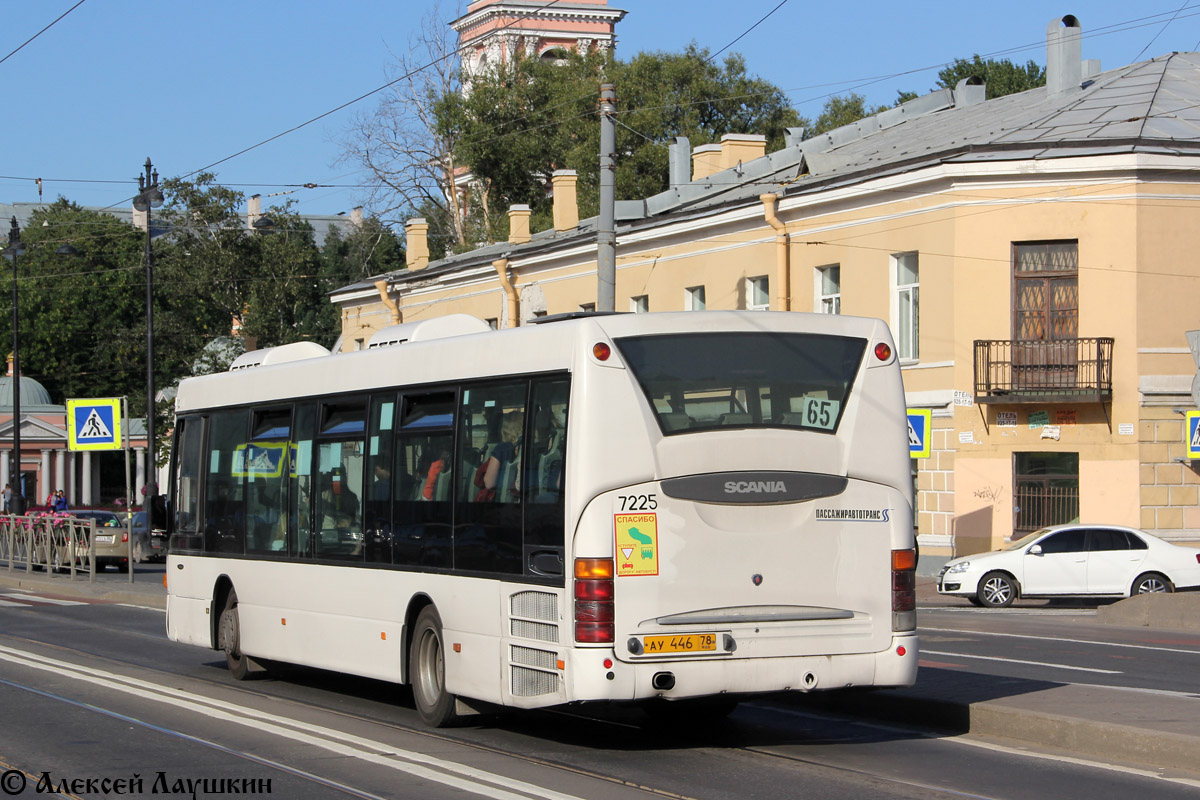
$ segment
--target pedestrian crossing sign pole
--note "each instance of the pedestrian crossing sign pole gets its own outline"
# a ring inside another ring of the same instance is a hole
[[[1188,459],[1195,460],[1200,459],[1200,410],[1189,410],[1186,414],[1186,441],[1187,447],[1186,454]]]
[[[118,450],[123,448],[122,429],[121,398],[106,398],[104,399],[69,399],[67,404],[68,446],[70,451]]]

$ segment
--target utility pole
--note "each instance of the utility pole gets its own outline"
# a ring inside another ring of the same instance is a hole
[[[600,171],[599,218],[597,232],[597,298],[596,311],[615,311],[615,101],[615,92],[612,84],[602,84],[600,98]]]

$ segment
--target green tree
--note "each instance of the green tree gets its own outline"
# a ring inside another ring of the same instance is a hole
[[[990,59],[984,60],[976,53],[971,60],[957,59],[938,73],[938,87],[954,89],[961,79],[975,77],[982,78],[986,83],[986,99],[992,99],[1046,85],[1046,70],[1030,59],[1024,66],[1018,65],[1007,59],[999,60]]]
[[[638,199],[668,188],[668,145],[677,136],[687,136],[693,146],[716,142],[725,133],[755,133],[767,135],[769,148],[781,147],[786,128],[804,124],[780,88],[747,73],[743,57],[732,54],[720,64],[711,63],[708,51],[691,45],[683,54],[643,53],[624,63],[602,53],[570,53],[557,60],[516,57],[470,80],[467,94],[445,95],[437,107],[438,120],[458,133],[458,161],[469,164],[487,196],[483,206],[489,241],[504,236],[504,212],[511,203],[528,203],[533,210],[533,229],[549,228],[552,204],[547,191],[554,169],[575,169],[579,174],[580,216],[591,216],[598,210],[599,134],[597,107],[600,83],[611,82],[616,86],[618,122],[616,137],[617,164],[615,180],[618,199]]]

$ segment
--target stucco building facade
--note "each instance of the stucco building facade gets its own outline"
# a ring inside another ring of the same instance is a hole
[[[1184,457],[1183,421],[1195,367],[1183,333],[1196,324],[1200,293],[1200,184],[1200,54],[1172,54],[1105,72],[1081,58],[1081,26],[1068,16],[1047,27],[1047,87],[985,101],[984,86],[962,83],[809,140],[795,130],[782,150],[766,154],[764,137],[740,134],[690,152],[685,141],[673,145],[671,189],[655,197],[617,203],[616,310],[639,312],[715,309],[840,313],[884,318],[891,326],[900,352],[908,406],[932,411],[931,456],[914,460],[916,518],[923,554],[953,555],[996,547],[1023,531],[1076,518],[1142,527],[1170,539],[1200,539],[1197,468]],[[594,309],[596,293],[596,219],[578,220],[572,172],[554,175],[555,229],[529,234],[527,208],[510,209],[511,240],[430,264],[421,219],[408,225],[409,269],[343,288],[332,295],[343,316],[342,349],[362,348],[387,325],[454,313],[469,313],[498,327],[522,324],[539,315]]]

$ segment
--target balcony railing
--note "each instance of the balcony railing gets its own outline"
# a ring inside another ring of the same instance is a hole
[[[976,403],[1105,402],[1112,399],[1112,357],[1114,340],[1110,338],[1080,338],[1044,341],[1002,340],[975,340],[974,395]]]

